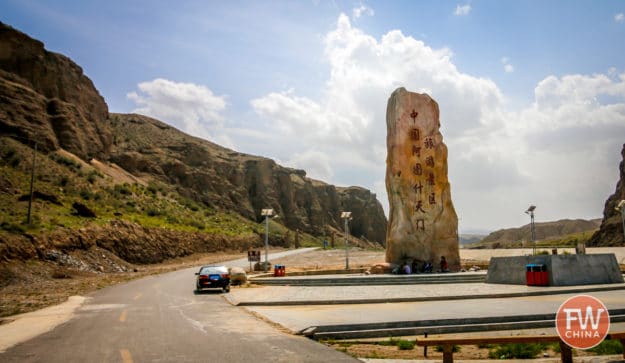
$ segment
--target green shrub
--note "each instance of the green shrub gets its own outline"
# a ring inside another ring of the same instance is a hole
[[[59,164],[66,166],[75,171],[77,171],[81,169],[82,165],[79,163],[70,158],[55,154],[50,154],[50,158],[55,161]]]
[[[98,176],[102,176],[95,170],[91,170],[87,175],[87,181],[92,184],[96,181]]]
[[[18,167],[21,162],[21,158],[17,155],[15,155],[10,158],[8,163],[11,167],[15,168]]]
[[[85,189],[81,189],[79,193],[79,194],[83,200],[89,200],[93,197],[93,193],[90,191]]]
[[[0,223],[0,228],[8,232],[18,234],[25,233],[25,229],[21,226],[17,224],[13,223],[5,222]]]
[[[400,350],[410,350],[414,349],[415,342],[413,341],[405,340],[401,340],[401,339],[397,341],[397,346],[399,349]]]
[[[147,215],[153,217],[163,215],[163,213],[160,209],[154,208],[148,208],[148,210],[146,212]]]
[[[59,180],[59,186],[65,187],[68,183],[69,181],[69,177],[66,175],[62,175]]]
[[[547,345],[535,343],[525,344],[515,344],[502,344],[498,346],[494,349],[489,352],[489,358],[494,359],[533,359],[545,349]]]
[[[461,347],[457,345],[453,345],[452,350],[453,353],[456,353],[461,351]],[[443,347],[442,345],[438,345],[436,346],[435,347],[435,351],[439,352],[443,352]]]
[[[588,351],[593,352],[599,355],[615,355],[619,354],[619,355],[623,353],[623,347],[618,340],[605,340],[598,345],[588,350]]]
[[[128,184],[124,183],[125,184],[121,184],[115,185],[114,190],[115,194],[122,195],[131,195],[133,194],[129,184],[128,186]]]

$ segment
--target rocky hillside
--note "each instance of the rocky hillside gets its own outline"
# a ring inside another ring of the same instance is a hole
[[[376,196],[365,189],[356,187],[342,188],[307,178],[305,171],[282,167],[270,159],[238,153],[204,140],[187,135],[157,120],[138,115],[111,114],[109,121],[113,136],[113,141],[109,161],[144,180],[155,180],[176,186],[180,193],[209,207],[234,211],[251,220],[259,220],[261,209],[271,207],[279,214],[284,226],[316,235],[324,234],[324,225],[340,229],[342,225],[339,219],[341,210],[354,211],[354,219],[351,224],[352,235],[383,244],[385,238],[386,220]]]
[[[556,238],[583,232],[593,231],[597,229],[600,223],[600,219],[590,220],[584,220],[580,219],[572,220],[567,219],[551,222],[535,223],[535,232],[537,241]],[[505,247],[512,244],[531,241],[531,232],[530,225],[528,224],[518,228],[502,229],[491,233],[480,241],[480,245],[494,247]]]
[[[353,235],[381,245],[385,241],[386,220],[381,205],[370,191],[357,187],[342,188],[307,178],[305,171],[283,167],[266,158],[242,154],[185,134],[160,121],[138,115],[109,114],[105,101],[80,67],[65,56],[47,51],[42,43],[0,22],[0,144],[2,155],[0,182],[0,196],[2,200],[0,243],[4,251],[11,250],[10,242],[19,236],[20,243],[33,244],[32,251],[41,254],[34,245],[42,241],[64,244],[63,240],[86,240],[80,236],[98,232],[85,232],[119,223],[131,232],[118,239],[117,245],[132,250],[137,239],[130,235],[138,231],[149,234],[154,247],[166,242],[173,246],[184,239],[219,240],[220,249],[232,241],[234,247],[240,235],[249,244],[258,242],[257,224],[261,208],[274,208],[281,218],[276,221],[287,228],[286,235],[294,236],[297,230],[310,235],[321,235],[330,230],[341,229],[340,210],[352,210],[354,218],[350,227]],[[32,147],[37,142],[35,197],[36,220],[33,226],[24,226]],[[181,247],[183,255],[194,251],[193,243],[188,247]],[[185,237],[164,231],[173,230],[191,233]],[[106,248],[111,246],[96,237],[96,245]],[[226,236],[225,240],[215,237],[197,237],[206,234]],[[56,229],[64,229],[63,238],[53,234]],[[146,263],[160,258],[140,258]],[[121,247],[114,250],[118,254],[123,254]]]
[[[614,209],[620,201],[625,199],[625,143],[621,152],[622,160],[619,166],[620,177],[617,183],[615,193],[608,198],[605,204],[603,215],[603,219],[599,230],[593,235],[588,243],[589,246],[625,246],[625,241],[623,233],[623,227],[620,213]]]

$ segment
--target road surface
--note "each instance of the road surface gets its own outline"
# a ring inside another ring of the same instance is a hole
[[[237,362],[359,362],[358,360],[320,344],[302,337],[286,334],[239,308],[230,305],[222,297],[222,292],[195,294],[194,289],[196,267],[161,275],[149,277],[100,290],[91,296],[76,312],[74,318],[50,331],[13,347],[0,354],[1,362]],[[247,260],[238,260],[225,265],[234,266],[243,263],[247,264]]]

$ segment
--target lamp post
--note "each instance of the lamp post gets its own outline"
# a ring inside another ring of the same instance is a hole
[[[346,266],[346,270],[349,270],[349,263],[348,242],[348,225],[349,221],[351,218],[351,212],[342,212],[341,217],[344,221],[345,229],[345,250]]]
[[[615,210],[619,211],[621,215],[622,222],[623,228],[623,232],[624,240],[625,242],[625,200],[621,200],[617,205],[615,208]]]
[[[531,221],[530,225],[531,233],[531,239],[533,243],[533,255],[537,254],[536,253],[536,240],[535,236],[534,215],[534,211],[537,207],[533,205],[529,205],[531,206],[525,211],[525,213],[530,215]]]
[[[262,209],[261,212],[261,216],[265,217],[266,228],[265,239],[265,257],[264,272],[267,272],[269,263],[268,260],[268,250],[269,228],[269,217],[273,216],[274,210],[272,209]]]

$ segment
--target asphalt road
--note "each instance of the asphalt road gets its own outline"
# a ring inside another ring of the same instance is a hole
[[[76,312],[74,318],[51,331],[8,349],[5,353],[0,354],[0,362],[237,362],[360,362],[351,357],[308,339],[284,333],[240,308],[232,306],[223,299],[221,292],[194,294],[196,267],[156,276],[152,276],[101,290],[91,296]],[[239,260],[227,265],[234,266],[247,261]]]

